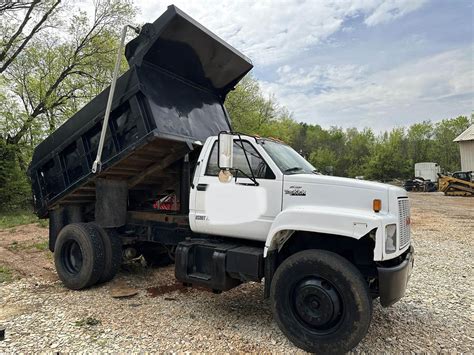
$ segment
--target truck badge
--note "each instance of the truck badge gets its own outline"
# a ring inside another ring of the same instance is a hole
[[[290,186],[289,189],[285,189],[284,192],[285,194],[289,194],[291,196],[306,196],[306,190],[302,189],[302,187],[300,186]]]

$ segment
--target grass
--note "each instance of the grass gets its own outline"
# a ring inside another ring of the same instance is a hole
[[[32,244],[20,243],[16,241],[14,241],[7,246],[7,249],[13,252],[18,252],[24,250],[30,250],[34,249],[40,251],[45,251],[49,250],[49,244],[48,240],[44,240],[44,241],[37,242]]]
[[[4,283],[12,281],[13,277],[12,272],[10,269],[5,266],[0,265],[0,283]]]
[[[48,220],[44,219],[41,220],[35,215],[30,211],[11,211],[7,212],[0,212],[0,229],[5,229],[27,224],[36,223],[41,227],[46,228],[48,227]]]
[[[44,240],[46,241],[39,242],[32,245],[33,247],[34,248],[40,251],[45,251],[49,249],[49,245],[48,240]]]

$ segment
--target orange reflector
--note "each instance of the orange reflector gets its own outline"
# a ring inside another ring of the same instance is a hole
[[[382,203],[380,199],[374,199],[373,202],[373,209],[375,212],[379,212],[382,208]]]

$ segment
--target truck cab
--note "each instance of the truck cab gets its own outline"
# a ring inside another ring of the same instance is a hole
[[[384,261],[399,257],[410,248],[410,215],[408,197],[404,189],[381,183],[322,175],[308,162],[289,146],[279,140],[240,135],[233,135],[233,176],[223,184],[218,177],[220,170],[218,162],[219,137],[211,137],[206,140],[196,165],[190,196],[189,224],[193,232],[247,239],[265,242],[265,257],[269,251],[281,249],[292,234],[300,232],[333,235],[358,240],[370,234],[374,239],[373,261]]]
[[[341,317],[350,317],[341,310],[371,308],[372,299],[380,297],[381,306],[387,307],[398,301],[404,294],[413,264],[413,248],[410,242],[410,212],[408,196],[404,189],[381,183],[322,175],[307,161],[289,146],[278,140],[223,132],[220,136],[208,137],[196,162],[190,190],[189,225],[193,233],[224,239],[226,243],[237,243],[237,249],[247,244],[247,253],[239,251],[239,261],[234,260],[234,249],[215,245],[177,247],[177,278],[191,284],[198,284],[223,290],[236,286],[229,280],[258,281],[265,277],[264,296],[272,298],[276,320],[285,334],[299,346],[310,351],[321,349],[313,337],[333,332],[341,323]],[[358,338],[364,330],[351,328],[351,338]],[[226,271],[225,276],[214,271],[220,268]],[[338,277],[346,277],[347,284],[338,281]],[[345,349],[349,348],[350,340],[345,338]],[[368,302],[353,303],[358,298],[364,299]],[[218,259],[227,259],[219,268]],[[368,313],[362,312],[359,316],[363,318]],[[214,252],[202,252],[211,248]]]

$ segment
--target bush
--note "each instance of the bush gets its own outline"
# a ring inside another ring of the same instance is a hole
[[[25,209],[31,205],[31,188],[27,177],[24,171],[20,166],[17,153],[13,146],[9,145],[1,139],[0,140],[0,211],[9,211],[17,209]]]

